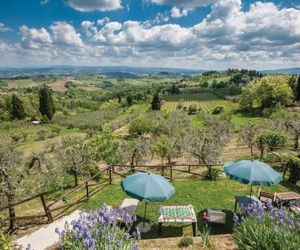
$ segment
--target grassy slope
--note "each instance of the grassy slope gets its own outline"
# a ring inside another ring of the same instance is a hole
[[[148,206],[147,219],[149,219],[153,229],[150,232],[143,236],[144,239],[149,238],[154,238],[158,237],[156,220],[158,215],[158,209],[160,205],[185,205],[192,204],[198,219],[198,234],[199,236],[199,231],[202,227],[201,214],[205,208],[213,208],[225,210],[228,210],[228,223],[226,226],[220,226],[216,228],[213,228],[214,233],[227,233],[231,231],[232,227],[232,223],[230,223],[232,215],[229,211],[232,211],[234,207],[234,195],[241,195],[248,194],[250,186],[241,184],[223,177],[220,180],[213,182],[201,180],[194,180],[176,181],[172,183],[176,189],[176,194],[168,201],[161,203],[152,203]],[[109,186],[90,199],[90,201],[83,207],[86,209],[97,209],[104,203],[114,206],[119,206],[126,196],[122,191],[119,183],[115,182],[113,185]],[[192,227],[188,224],[164,224],[163,229],[162,237],[176,237],[184,235],[192,235]],[[137,212],[138,220],[139,222],[143,220],[144,204],[141,202],[138,207]],[[285,191],[288,189],[281,185],[271,187],[263,187],[264,190],[273,191]],[[258,187],[254,187],[254,192],[258,191]]]

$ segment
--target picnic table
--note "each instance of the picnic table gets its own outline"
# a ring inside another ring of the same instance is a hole
[[[234,196],[235,200],[234,212],[236,212],[237,208],[238,203],[239,205],[240,206],[246,206],[253,202],[255,202],[259,204],[261,204],[261,202],[257,197],[252,195],[251,197],[249,196]]]
[[[196,234],[196,227],[197,219],[192,205],[189,205],[185,206],[160,206],[159,211],[158,223],[159,225],[159,235],[161,234],[162,228],[162,223],[192,223],[193,235],[195,238]]]
[[[294,192],[279,192],[281,193],[276,193],[276,198],[281,202],[288,202],[296,200],[300,200],[300,195],[298,193]]]

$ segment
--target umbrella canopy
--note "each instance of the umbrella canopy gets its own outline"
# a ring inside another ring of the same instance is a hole
[[[150,202],[157,202],[166,200],[173,196],[175,192],[175,188],[162,176],[150,173],[143,173],[140,172],[133,174],[122,180],[121,185],[124,192],[128,195],[139,200],[144,200]]]
[[[224,167],[224,171],[226,175],[230,178],[245,184],[251,183],[249,184],[254,185],[260,185],[269,186],[274,185],[282,181],[282,176],[277,172],[273,168],[267,164],[259,161],[251,160],[253,161],[247,160],[241,160],[243,161],[232,162],[226,163]]]

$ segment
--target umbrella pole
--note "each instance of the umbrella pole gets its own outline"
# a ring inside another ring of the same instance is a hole
[[[250,198],[251,200],[252,190],[252,184],[251,182],[250,189]]]
[[[146,214],[147,206],[147,201],[145,201],[145,206],[144,215],[144,219],[143,226],[145,227]]]

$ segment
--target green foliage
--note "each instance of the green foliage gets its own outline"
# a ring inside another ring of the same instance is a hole
[[[47,133],[47,131],[43,129],[41,131],[40,129],[37,133],[37,140],[41,141],[46,139]]]
[[[297,183],[300,179],[300,159],[296,157],[290,157],[290,159],[288,161],[287,166],[290,171],[289,182],[292,184],[296,185]]]
[[[152,100],[151,105],[151,109],[154,110],[160,110],[161,108],[161,103],[159,95],[159,92],[156,92],[153,97]]]
[[[131,95],[128,95],[126,98],[127,105],[130,106],[133,104],[133,99]]]
[[[20,134],[14,133],[15,134],[11,134],[11,139],[15,142],[19,142],[21,140],[22,136]]]
[[[39,110],[43,117],[45,115],[47,116],[49,120],[52,120],[53,117],[56,110],[55,111],[55,107],[52,95],[52,91],[48,86],[44,85],[39,91]]]
[[[193,105],[190,105],[188,109],[188,113],[189,115],[196,114],[198,112],[198,108],[196,104],[191,104]]]
[[[191,237],[184,237],[179,241],[178,246],[180,248],[186,248],[193,245],[194,243],[193,238]]]
[[[216,181],[218,179],[219,175],[219,171],[215,169],[209,169],[211,170],[206,170],[204,174],[204,179],[212,181]]]
[[[260,135],[258,139],[260,145],[264,145],[268,147],[271,150],[278,148],[284,147],[287,141],[287,136],[284,132],[280,132],[276,131],[267,130]]]
[[[17,95],[13,94],[12,97],[11,110],[11,114],[14,119],[20,119],[18,120],[24,119],[25,115],[25,113],[22,101],[21,100]]]
[[[262,110],[266,108],[270,108],[274,107],[279,104],[285,106],[292,102],[293,98],[293,92],[291,88],[288,84],[287,78],[283,76],[269,76],[257,81],[252,83],[248,85],[244,88],[242,93],[240,97],[240,108],[244,110],[251,111],[254,109]]]
[[[111,133],[106,131],[99,134],[93,138],[90,144],[92,146],[93,150],[94,159],[97,161],[101,160],[108,164],[115,164],[119,163],[123,160],[121,159],[122,155],[120,151],[119,142],[117,138]]]
[[[142,135],[144,134],[153,132],[154,128],[154,126],[153,122],[149,118],[145,116],[142,116],[135,119],[130,123],[129,128],[129,134],[132,135]]]
[[[43,115],[41,119],[41,123],[43,124],[47,124],[51,122],[50,121],[47,115]]]
[[[296,86],[295,90],[296,96],[296,100],[298,100],[299,102],[300,98],[300,75],[299,75]]]
[[[214,108],[212,112],[212,114],[218,114],[223,113],[225,109],[224,106],[218,106]]]
[[[11,237],[5,234],[0,230],[0,249],[3,250],[15,250],[20,249],[16,244],[12,243],[12,241]]]
[[[234,233],[234,239],[240,250],[256,250],[258,249],[263,250],[280,249],[294,250],[299,249],[300,245],[300,231],[296,229],[292,230],[287,230],[287,228],[273,222],[269,215],[266,215],[264,220],[262,221],[257,218],[249,216],[244,221],[239,223],[236,227]]]
[[[178,86],[175,85],[177,84],[173,83],[171,88],[170,89],[170,93],[173,94],[180,94],[180,90]]]
[[[203,229],[202,236],[201,234],[202,238],[204,247],[208,248],[212,248],[213,247],[213,243],[212,238],[210,234],[211,234],[211,229],[207,226],[209,225],[205,225]]]

